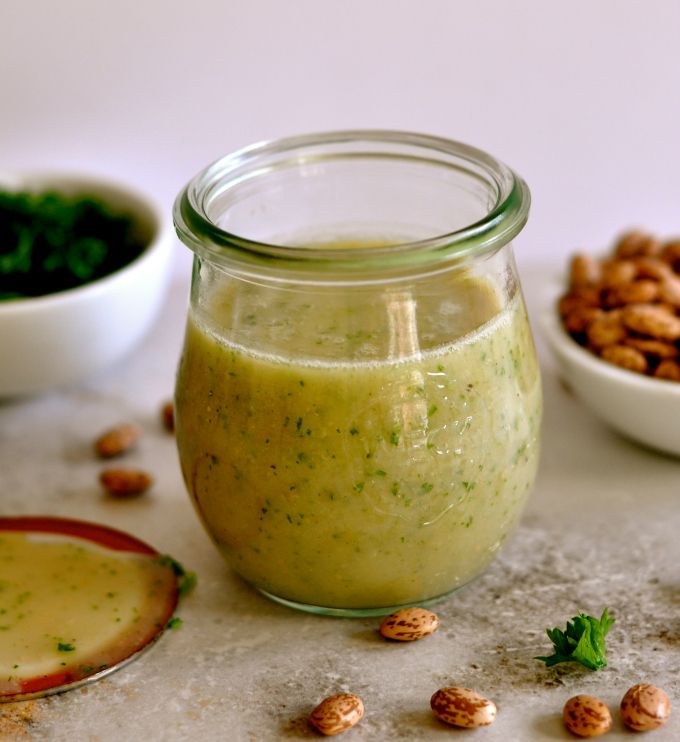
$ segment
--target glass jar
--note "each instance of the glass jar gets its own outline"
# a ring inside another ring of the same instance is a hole
[[[297,137],[252,146],[221,159],[196,176],[177,198],[174,214],[178,235],[195,252],[189,317],[176,388],[176,432],[184,480],[204,526],[233,569],[270,598],[304,610],[337,615],[380,615],[404,605],[425,604],[454,591],[485,570],[517,523],[536,475],[541,411],[540,375],[510,243],[528,219],[529,193],[525,183],[503,164],[470,146],[434,137],[390,131],[347,131]]]

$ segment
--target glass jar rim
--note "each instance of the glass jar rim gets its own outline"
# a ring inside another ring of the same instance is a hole
[[[496,250],[511,241],[521,230],[527,221],[530,203],[530,192],[524,180],[502,162],[481,150],[461,142],[431,135],[396,130],[358,129],[323,132],[258,142],[235,151],[217,160],[193,177],[175,199],[173,211],[175,228],[181,241],[198,255],[219,265],[238,267],[257,271],[257,267],[286,272],[358,271],[440,267],[451,262],[458,262]],[[211,199],[227,185],[273,168],[274,157],[284,164],[305,159],[304,153],[323,146],[354,147],[357,155],[379,150],[386,156],[400,157],[395,148],[406,146],[429,152],[432,157],[456,157],[460,164],[458,169],[496,189],[493,205],[484,216],[471,224],[422,239],[390,242],[386,245],[363,247],[360,251],[350,248],[324,246],[318,249],[307,246],[271,243],[253,239],[224,230],[209,217],[207,207]]]

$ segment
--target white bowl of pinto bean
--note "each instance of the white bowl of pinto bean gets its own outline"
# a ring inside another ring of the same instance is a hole
[[[626,437],[663,452],[680,456],[680,239],[664,240],[635,230],[620,237],[606,256],[597,258],[582,253],[572,258],[568,280],[555,307],[545,316],[544,329],[549,343],[558,361],[563,378],[581,400],[601,419]]]

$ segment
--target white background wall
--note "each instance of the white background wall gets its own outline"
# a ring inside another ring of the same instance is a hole
[[[411,129],[459,139],[490,151],[521,173],[533,191],[533,209],[529,224],[517,244],[518,262],[549,260],[559,271],[567,254],[577,248],[600,249],[621,229],[638,224],[663,235],[680,234],[680,4],[672,0],[299,0],[111,0],[0,0],[0,169],[35,167],[75,167],[121,177],[155,193],[169,211],[175,193],[200,168],[228,151],[256,140],[309,131],[350,127],[381,127]]]

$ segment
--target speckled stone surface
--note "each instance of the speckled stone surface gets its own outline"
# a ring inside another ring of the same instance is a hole
[[[0,403],[0,508],[7,515],[44,513],[94,520],[129,531],[198,572],[198,589],[181,604],[182,628],[167,632],[147,653],[109,678],[68,693],[21,704],[0,704],[0,740],[111,742],[134,740],[224,740],[238,742],[319,738],[305,723],[310,710],[326,695],[349,690],[364,697],[365,719],[342,740],[433,740],[467,736],[492,742],[525,742],[575,739],[561,725],[563,702],[576,693],[596,694],[611,707],[616,723],[606,740],[631,739],[616,711],[622,695],[635,682],[652,682],[664,688],[676,706],[680,695],[680,461],[639,448],[604,427],[562,386],[539,335],[545,394],[545,414],[542,461],[534,494],[520,527],[503,553],[484,576],[434,608],[443,626],[434,636],[412,644],[388,643],[377,634],[379,619],[338,619],[302,615],[269,602],[230,573],[202,531],[183,488],[172,437],[163,431],[157,410],[171,394],[188,292],[185,278],[177,278],[162,317],[142,348],[105,374],[73,388],[37,398]],[[145,431],[139,447],[125,462],[151,470],[157,479],[152,494],[136,501],[114,502],[103,498],[96,478],[102,465],[91,454],[91,442],[101,430],[120,421],[137,421]],[[562,624],[580,609],[597,615],[607,605],[617,620],[608,638],[609,666],[596,674],[570,664],[548,669],[532,658],[551,649],[543,628]],[[474,732],[455,731],[434,719],[428,706],[431,694],[445,684],[469,686],[493,699],[499,715],[492,727]],[[534,325],[543,303],[541,266],[521,269]],[[644,736],[655,742],[680,740],[680,712],[673,709],[667,727]]]

